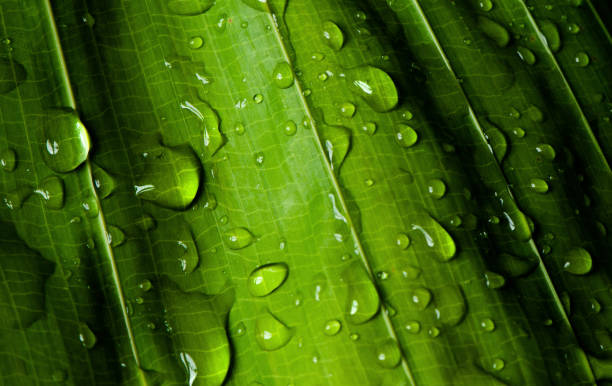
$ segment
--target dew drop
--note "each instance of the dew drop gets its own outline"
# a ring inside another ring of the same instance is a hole
[[[275,67],[273,71],[273,75],[274,83],[278,88],[284,89],[289,87],[293,84],[294,80],[294,76],[291,67],[287,62],[283,61],[278,63]]]
[[[198,49],[202,47],[204,43],[203,39],[199,36],[193,36],[195,37],[191,37],[188,42],[188,46],[192,49]]]
[[[256,318],[255,325],[255,338],[259,346],[262,350],[269,351],[277,350],[285,346],[291,339],[293,335],[293,330],[288,327],[268,311]]]
[[[266,296],[276,290],[286,280],[288,273],[288,268],[286,264],[282,263],[274,263],[265,265],[254,270],[250,275],[247,282],[247,287],[251,295],[258,297]]]
[[[98,216],[99,212],[99,206],[95,196],[91,195],[89,195],[85,197],[81,203],[81,206],[84,211],[89,218],[94,218]]]
[[[123,231],[118,227],[113,225],[109,225],[108,228],[108,238],[112,247],[117,247],[121,245],[125,242],[125,235]]]
[[[418,135],[416,131],[411,127],[405,124],[398,124],[396,127],[396,133],[395,137],[398,144],[403,147],[406,148],[413,146],[418,140]]]
[[[334,50],[339,51],[342,47],[344,43],[344,35],[342,31],[337,24],[331,21],[325,21],[322,26],[322,36],[325,44]]]
[[[267,12],[269,11],[268,4],[268,0],[242,0],[243,3],[254,9],[260,11]]]
[[[375,134],[377,129],[377,127],[376,123],[372,122],[365,122],[361,127],[362,130],[367,134],[371,136]]]
[[[321,53],[317,52],[316,52],[312,54],[311,58],[316,61],[322,61],[325,57],[325,55]]]
[[[515,108],[513,107],[511,107],[508,112],[508,116],[514,119],[519,119],[521,116],[520,112]]]
[[[238,135],[240,136],[244,135],[245,131],[245,126],[241,122],[237,122],[234,128],[234,132]]]
[[[487,12],[491,10],[493,8],[493,4],[491,0],[480,0],[478,4],[480,9],[483,11]]]
[[[486,131],[486,137],[490,145],[494,155],[498,162],[502,162],[506,154],[507,150],[507,143],[506,139],[504,135],[501,131],[496,128],[491,128]]]
[[[581,29],[580,28],[577,24],[573,23],[570,23],[567,28],[568,32],[569,32],[572,34],[577,34],[579,33]]]
[[[582,248],[575,248],[570,250],[563,256],[562,265],[564,270],[572,274],[577,275],[585,275],[589,273],[592,268],[592,259],[590,253],[586,250]]]
[[[91,330],[87,324],[83,322],[78,322],[78,338],[84,348],[90,349],[94,347],[96,343],[97,339],[95,335]]]
[[[539,23],[540,25],[540,29],[546,40],[546,42],[551,51],[554,53],[558,52],[561,46],[561,40],[558,29],[554,23],[548,20],[543,20]]]
[[[512,129],[512,133],[518,138],[523,138],[525,135],[525,131],[521,128],[517,127]]]
[[[555,159],[556,154],[554,149],[551,145],[547,144],[540,144],[535,147],[536,152],[540,155],[545,159],[551,161]]]
[[[411,242],[409,236],[404,233],[398,233],[396,236],[395,240],[395,244],[398,248],[403,250],[408,248]]]
[[[398,344],[395,340],[391,339],[387,339],[381,344],[377,348],[376,356],[378,361],[376,362],[383,368],[390,369],[394,368],[398,366],[401,360],[401,353]]]
[[[384,71],[378,68],[371,66],[361,66],[347,71],[347,78],[350,83],[351,91],[360,96],[374,111],[382,113],[392,110],[398,104],[398,92],[392,78]]]
[[[146,279],[144,279],[138,284],[138,288],[146,292],[150,291],[151,290],[153,286],[150,280]]]
[[[241,249],[250,246],[254,240],[254,237],[250,231],[245,228],[241,227],[237,227],[229,231],[224,234],[224,239],[228,247],[235,250]]]
[[[433,326],[429,328],[428,333],[430,337],[437,338],[435,337],[439,336],[440,332],[439,328]]]
[[[116,185],[114,178],[103,169],[97,165],[93,164],[93,169],[92,173],[94,186],[100,198],[103,199],[111,195],[115,189]]]
[[[538,123],[542,122],[544,120],[544,116],[542,112],[538,107],[534,105],[531,105],[527,108],[526,115],[531,121]]]
[[[446,191],[446,186],[444,182],[442,180],[438,179],[432,179],[427,182],[427,193],[435,199],[440,199],[445,195]]]
[[[54,171],[59,172],[69,172],[75,169],[86,160],[91,146],[89,136],[85,127],[74,112],[58,111],[47,115],[45,121],[43,133],[43,158],[47,166]]]
[[[577,53],[574,57],[574,64],[579,67],[585,67],[589,65],[590,61],[590,59],[587,53],[583,51]]]
[[[351,333],[349,337],[352,341],[356,341],[360,339],[360,335],[357,333]]]
[[[491,364],[491,368],[496,371],[500,371],[505,367],[505,363],[502,359],[498,358],[497,358],[493,360]]]
[[[263,152],[257,152],[254,157],[255,159],[255,164],[258,166],[263,166],[263,165],[265,158]]]
[[[488,288],[495,289],[503,287],[505,284],[505,279],[503,276],[496,273],[490,271],[486,271],[484,275],[486,284]]]
[[[325,335],[332,336],[337,335],[341,329],[342,325],[340,321],[338,320],[334,319],[326,322],[324,327],[324,331]]]
[[[0,166],[4,171],[11,172],[15,170],[17,163],[17,156],[14,150],[10,148],[0,152]]]
[[[422,287],[418,287],[413,289],[410,296],[411,302],[415,305],[417,309],[422,310],[426,309],[429,305],[431,301],[432,297],[431,292],[426,288]]]
[[[490,39],[500,47],[506,47],[510,41],[510,35],[505,27],[494,21],[481,15],[478,19],[478,26],[485,36]]]
[[[491,332],[495,330],[495,323],[490,318],[486,318],[482,320],[481,319],[480,326],[484,331]]]
[[[64,205],[64,183],[62,179],[56,176],[51,176],[44,179],[41,184],[38,188],[34,190],[34,193],[39,195],[43,200],[43,201],[49,209],[61,209]]]
[[[380,307],[380,299],[377,291],[374,285],[361,265],[359,261],[353,261],[343,272],[342,276],[344,280],[348,285],[348,296],[346,310],[348,321],[354,324],[362,324],[373,318],[377,313]]]
[[[356,109],[355,105],[349,102],[345,102],[340,105],[339,111],[342,116],[349,118],[353,117],[355,113]]]
[[[453,258],[456,252],[456,246],[454,240],[442,226],[438,222],[428,215],[420,215],[418,223],[412,223],[411,228],[413,232],[420,236],[427,246],[436,252],[437,257],[443,261],[447,261]]]
[[[599,301],[595,298],[591,298],[590,300],[589,298],[589,306],[590,310],[594,313],[598,313],[601,311],[602,307]]]
[[[297,130],[297,126],[294,121],[291,120],[287,120],[283,125],[283,130],[286,136],[292,136],[296,134]]]
[[[408,321],[405,326],[406,331],[407,331],[412,334],[418,334],[421,330],[421,324],[417,321],[412,320],[414,321]]]
[[[522,46],[518,46],[517,49],[517,54],[521,60],[529,65],[532,65],[536,63],[536,58],[534,54],[531,50],[527,48]]]
[[[529,188],[535,192],[538,193],[542,194],[548,192],[549,187],[546,181],[542,179],[538,178],[531,178],[529,184]]]
[[[253,101],[257,104],[263,103],[262,102],[264,98],[262,94],[255,94],[253,97]]]

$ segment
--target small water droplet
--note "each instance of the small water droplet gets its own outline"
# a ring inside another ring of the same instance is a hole
[[[349,338],[354,341],[356,341],[360,339],[360,335],[357,333],[354,333],[350,334]]]
[[[317,52],[316,52],[312,54],[311,58],[316,61],[322,61],[325,57],[325,55],[321,53]]]
[[[601,311],[602,307],[599,301],[595,298],[591,298],[589,301],[590,310],[595,313],[599,313]]]
[[[512,129],[512,133],[517,137],[519,138],[523,138],[525,135],[525,131],[521,128],[517,127]]]
[[[578,25],[574,23],[570,23],[569,25],[568,23],[567,30],[572,34],[577,34],[579,33],[581,29]]]
[[[275,85],[279,88],[284,89],[289,87],[293,84],[294,80],[294,76],[291,67],[287,62],[283,61],[278,63],[275,67],[273,71],[273,78]]]
[[[353,261],[343,272],[342,277],[348,285],[347,318],[352,324],[362,324],[370,320],[377,314],[380,307],[380,299],[377,290],[362,267],[359,261]]]
[[[224,239],[228,247],[235,250],[240,249],[247,247],[253,243],[254,238],[251,232],[245,228],[241,227],[237,227],[229,231],[224,234]]]
[[[321,81],[325,81],[329,78],[328,77],[327,73],[323,72],[318,75],[318,79]]]
[[[401,353],[398,344],[395,340],[391,339],[386,339],[382,344],[378,346],[376,354],[377,359],[380,366],[387,369],[391,369],[397,367],[401,360]]]
[[[498,358],[497,358],[493,360],[491,364],[491,368],[496,371],[500,371],[505,367],[505,363],[502,359]]]
[[[431,301],[432,297],[431,292],[427,288],[423,287],[418,287],[413,289],[410,296],[411,302],[415,305],[417,309],[422,310],[426,309],[429,305]]]
[[[118,227],[113,225],[109,225],[108,228],[108,236],[109,244],[113,247],[117,247],[121,245],[125,242],[125,235],[123,231],[119,228]]]
[[[421,324],[417,321],[412,320],[414,321],[408,321],[405,326],[406,331],[407,331],[412,334],[418,334],[421,330]]]
[[[374,185],[375,183],[376,182],[372,179],[369,178],[364,180],[364,184],[368,187],[370,187]]]
[[[384,71],[378,68],[371,66],[361,66],[356,68],[349,70],[346,75],[350,85],[351,91],[358,95],[376,112],[387,112],[395,108],[398,102],[398,91],[392,78]]]
[[[453,258],[456,252],[456,246],[454,240],[442,226],[433,218],[427,215],[421,215],[419,223],[413,223],[411,227],[412,231],[421,236],[426,245],[433,250],[436,251],[436,256],[443,261],[447,261]]]
[[[400,249],[407,249],[411,242],[409,236],[404,233],[398,233],[396,236],[395,241],[395,245]]]
[[[81,203],[81,207],[84,210],[88,218],[94,218],[98,216],[99,212],[99,206],[95,196],[91,195],[85,197]]]
[[[481,319],[480,326],[484,331],[491,332],[495,330],[495,323],[490,318],[486,318],[482,320]]]
[[[258,344],[261,349],[267,351],[273,351],[279,349],[287,344],[291,339],[293,335],[293,330],[288,327],[268,311],[262,315],[257,317],[255,323],[255,337]]]
[[[349,118],[353,117],[355,113],[356,109],[355,105],[349,102],[345,102],[340,105],[339,111],[342,116]]]
[[[524,62],[530,65],[532,65],[536,63],[536,58],[534,54],[531,50],[527,48],[522,46],[518,46],[516,51],[520,59]]]
[[[564,255],[562,259],[563,269],[568,272],[575,275],[585,275],[591,271],[592,267],[592,259],[590,253],[586,250],[582,248],[575,248],[570,250]]]
[[[544,19],[539,22],[540,29],[542,33],[545,37],[547,45],[553,53],[558,52],[561,46],[561,40],[558,29],[554,23],[549,20]]]
[[[78,322],[78,338],[84,348],[90,349],[94,347],[97,341],[95,334],[91,330],[87,324],[83,322]]]
[[[242,322],[240,322],[235,326],[234,331],[234,335],[238,337],[245,335],[246,331],[246,327],[244,323]]]
[[[288,268],[286,264],[282,263],[272,263],[258,268],[251,273],[247,282],[247,287],[251,295],[258,297],[266,296],[276,290],[286,280],[288,273]]]
[[[361,127],[363,131],[367,134],[371,136],[374,135],[377,129],[377,127],[376,123],[372,122],[365,122]]]
[[[253,101],[257,104],[263,103],[262,102],[264,98],[262,94],[255,94],[253,97]]]
[[[428,333],[430,337],[436,338],[440,333],[440,329],[434,326],[433,326],[429,328]]]
[[[505,283],[505,278],[502,276],[496,273],[490,271],[486,271],[484,275],[485,277],[486,284],[488,288],[495,289],[503,287]]]
[[[287,120],[283,125],[283,130],[286,136],[292,136],[296,134],[297,130],[297,126],[294,121],[290,120]]]
[[[203,39],[199,36],[193,36],[195,37],[191,37],[188,42],[188,46],[192,49],[198,49],[202,47],[204,43]]]
[[[340,321],[335,319],[326,322],[324,327],[324,331],[325,335],[332,336],[338,334],[341,329],[342,325]]]
[[[542,179],[536,178],[531,178],[529,184],[529,188],[532,190],[537,193],[541,193],[542,194],[548,192],[549,188],[549,187],[546,181]]]
[[[493,4],[491,0],[480,0],[478,4],[480,9],[483,11],[487,12],[491,10],[493,8]]]
[[[0,165],[4,171],[11,172],[15,170],[17,163],[17,157],[16,152],[12,149],[8,148],[0,153]]]
[[[403,124],[398,124],[396,127],[396,134],[395,136],[396,140],[400,146],[407,148],[412,146],[416,143],[418,139],[418,135],[416,131],[411,127],[407,125]]]
[[[521,116],[520,112],[515,108],[514,107],[510,107],[510,108],[508,111],[508,116],[515,119],[519,119]]]
[[[255,158],[255,162],[257,166],[263,166],[264,160],[265,159],[264,156],[263,152],[257,152],[254,157]]]
[[[103,199],[111,195],[115,189],[116,185],[114,178],[102,168],[92,163],[92,172],[94,185],[100,199]]]
[[[589,65],[590,61],[590,59],[587,53],[583,51],[577,53],[574,57],[574,62],[576,66],[581,67],[585,67]]]
[[[62,179],[56,176],[49,176],[43,180],[38,188],[34,190],[34,193],[39,195],[43,200],[43,201],[49,209],[61,209],[64,205],[64,183]]]
[[[153,286],[150,280],[146,279],[144,279],[138,284],[138,288],[146,292],[147,292],[152,289]]]
[[[545,159],[551,161],[555,159],[556,154],[554,149],[551,145],[547,144],[540,144],[535,147],[536,152],[540,155]]]
[[[342,31],[337,24],[331,21],[325,21],[322,26],[322,34],[324,42],[331,48],[336,51],[339,51],[342,47],[344,43],[344,35]]]
[[[445,195],[446,191],[446,186],[444,182],[442,180],[438,179],[433,179],[428,181],[427,186],[427,191],[432,197],[436,199],[440,199]]]

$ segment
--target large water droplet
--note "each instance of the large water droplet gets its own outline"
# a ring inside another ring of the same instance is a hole
[[[546,40],[546,42],[551,51],[554,53],[558,52],[561,46],[561,40],[558,29],[554,23],[549,20],[543,20],[539,22],[540,29]]]
[[[286,280],[288,273],[288,268],[286,264],[282,263],[273,263],[258,268],[251,273],[248,279],[247,287],[251,295],[259,297],[268,295],[277,289]]]
[[[69,172],[75,169],[86,160],[91,146],[89,136],[85,127],[74,112],[61,111],[57,111],[47,115],[45,120],[43,134],[43,147],[42,151],[45,162],[48,167],[57,172]]]
[[[427,182],[427,191],[429,195],[436,199],[440,199],[445,195],[446,191],[446,186],[444,182],[442,180],[438,179],[432,179]]]
[[[335,319],[327,321],[324,327],[324,333],[329,336],[333,336],[337,334],[338,334],[341,329],[342,325],[340,321]]]
[[[181,211],[190,205],[195,198],[199,188],[200,182],[201,166],[199,160],[191,149],[187,147],[169,147],[159,146],[148,152],[144,160],[144,171],[138,179],[137,185],[134,186],[136,196],[147,201],[151,201],[160,206]]]
[[[172,13],[179,15],[188,16],[193,16],[201,14],[205,12],[209,9],[215,4],[215,0],[171,0],[168,4],[168,10]]]
[[[505,27],[494,21],[488,18],[479,15],[478,20],[478,26],[485,35],[494,42],[500,47],[506,47],[510,41],[510,35]]]
[[[342,31],[337,24],[331,21],[325,21],[322,26],[322,36],[325,43],[331,48],[336,51],[339,51],[342,47],[344,43],[344,35]]]
[[[351,90],[358,95],[376,112],[386,112],[391,110],[398,104],[398,92],[394,82],[390,76],[384,71],[378,68],[371,66],[361,66],[350,70],[346,74],[349,81]]]
[[[93,164],[93,172],[92,170],[93,178],[93,182],[99,197],[103,199],[109,196],[115,190],[116,184],[114,178],[103,169],[97,165]]]
[[[11,172],[16,168],[17,161],[17,157],[16,153],[12,148],[11,150],[10,148],[5,150],[0,153],[0,166],[4,171]]]
[[[56,176],[51,176],[44,179],[41,184],[38,188],[34,190],[34,193],[38,194],[43,200],[49,209],[61,209],[64,205],[64,183],[62,179]]]
[[[396,140],[400,146],[407,148],[413,146],[417,142],[418,138],[418,133],[411,127],[405,124],[397,124],[396,127],[396,132],[395,136]]]
[[[266,351],[273,351],[281,348],[287,344],[291,339],[293,335],[293,330],[288,327],[269,312],[267,312],[257,318],[255,322],[255,338],[260,348]]]
[[[436,252],[436,256],[443,261],[447,261],[453,258],[456,252],[456,246],[454,241],[450,235],[437,221],[427,214],[422,214],[418,216],[418,221],[416,221],[411,225],[411,229],[420,239],[424,241],[427,246]]]
[[[24,67],[19,63],[13,60],[5,58],[0,58],[0,94],[4,94],[9,92],[13,90],[23,82],[26,81],[27,73]]]
[[[290,64],[284,61],[278,63],[275,67],[273,71],[273,76],[274,84],[278,87],[282,89],[288,88],[292,85],[294,81],[294,76]]]
[[[592,268],[592,259],[590,253],[586,250],[582,248],[575,248],[570,250],[562,257],[562,261],[563,269],[568,272],[575,275],[584,275],[590,272]]]
[[[360,262],[354,261],[343,272],[342,276],[348,286],[348,296],[346,309],[348,321],[354,324],[362,324],[373,318],[378,312],[380,305],[380,299],[376,289]]]
[[[330,161],[332,169],[338,174],[342,163],[346,157],[350,148],[351,140],[351,132],[346,128],[338,126],[331,126],[322,124],[320,127],[322,137],[329,161]]]
[[[180,102],[180,107],[194,116],[200,121],[203,138],[203,143],[207,157],[212,157],[226,142],[225,136],[220,132],[220,121],[217,113],[209,104],[203,101],[199,101],[193,104],[187,101]]]
[[[230,230],[224,234],[224,239],[228,247],[235,250],[244,248],[250,246],[254,240],[254,237],[251,232],[247,229],[242,227],[238,227]]]
[[[378,346],[376,352],[377,362],[381,367],[389,369],[394,368],[400,363],[401,357],[401,353],[398,344],[395,340],[391,339],[386,339],[382,344]]]
[[[87,324],[83,322],[78,322],[78,338],[84,348],[90,349],[93,348],[97,341],[95,334],[91,330]]]

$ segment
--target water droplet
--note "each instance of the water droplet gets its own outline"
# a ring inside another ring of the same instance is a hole
[[[500,371],[505,367],[505,363],[502,359],[498,358],[497,358],[493,360],[491,364],[491,368],[496,371]]]
[[[347,155],[350,148],[351,138],[351,132],[346,128],[339,126],[335,126],[321,125],[320,128],[328,158],[331,164],[332,169],[337,173],[338,173],[343,162]]]
[[[493,7],[493,4],[491,0],[480,0],[478,6],[479,4],[480,9],[486,12],[490,11]]]
[[[426,288],[422,287],[418,287],[414,289],[413,288],[410,298],[412,302],[418,310],[423,310],[428,307],[430,303],[432,298],[432,293]]]
[[[467,312],[467,303],[461,287],[458,285],[447,284],[435,289],[435,293],[433,296],[435,299],[436,306],[434,312],[437,320],[441,322],[445,326],[456,326],[463,320]]]
[[[309,89],[305,89],[302,94],[307,97],[307,96],[311,95],[311,90]]]
[[[7,208],[11,210],[17,209],[22,207],[23,203],[32,193],[32,189],[28,186],[21,186],[9,192],[4,196],[3,201]]]
[[[569,2],[572,6],[576,7],[580,7],[583,3],[583,0],[569,0]]]
[[[362,324],[373,318],[378,312],[380,305],[380,299],[376,289],[359,261],[354,261],[343,271],[342,276],[348,285],[347,316],[348,321],[354,324]]]
[[[115,189],[116,185],[114,178],[103,169],[95,164],[92,164],[92,173],[94,185],[100,199],[103,199],[111,195]]]
[[[521,128],[517,127],[512,129],[512,133],[517,137],[519,138],[523,138],[525,135],[525,131]]]
[[[354,341],[356,341],[360,339],[360,335],[357,333],[354,333],[350,334],[349,338]]]
[[[407,148],[412,146],[416,143],[418,139],[418,135],[416,131],[411,127],[405,124],[398,124],[396,127],[396,134],[395,136],[396,140],[400,146]]]
[[[263,103],[262,102],[264,98],[262,94],[255,94],[253,97],[253,101],[257,104]]]
[[[91,146],[89,136],[85,127],[74,112],[59,111],[48,114],[45,119],[43,145],[42,152],[46,165],[54,171],[59,172],[69,172],[75,169],[86,160]]]
[[[322,35],[325,43],[331,48],[336,51],[339,51],[342,47],[344,43],[344,35],[342,31],[338,26],[338,25],[331,21],[325,21],[322,26]]]
[[[399,233],[396,235],[395,242],[396,246],[402,250],[408,248],[411,242],[409,236],[404,233]]]
[[[93,348],[96,343],[97,339],[95,335],[91,330],[87,324],[83,322],[78,322],[78,338],[84,348],[90,349]]]
[[[318,75],[318,79],[321,81],[325,81],[329,78],[328,77],[327,73],[323,72]]]
[[[400,364],[401,358],[401,353],[398,344],[395,340],[391,339],[387,339],[381,344],[377,348],[376,356],[378,361],[377,363],[384,368],[390,369],[394,368]]]
[[[491,332],[495,330],[495,323],[490,318],[486,318],[482,320],[481,319],[480,326],[484,331]]]
[[[341,329],[342,325],[340,321],[335,319],[327,321],[324,327],[324,331],[325,335],[332,336],[338,334]]]
[[[544,120],[544,116],[542,112],[538,107],[534,105],[531,105],[527,108],[526,115],[531,121],[538,123],[542,122]]]
[[[503,287],[505,284],[505,278],[502,276],[496,273],[490,271],[486,271],[484,275],[485,277],[486,284],[488,288],[495,289]]]
[[[11,150],[10,148],[5,150],[0,153],[0,165],[4,171],[11,172],[16,168],[17,161],[17,157],[16,153],[12,148]]]
[[[568,272],[575,275],[584,275],[590,272],[592,268],[592,259],[590,253],[586,250],[582,248],[575,248],[568,251],[563,257],[563,269]]]
[[[13,90],[27,79],[27,75],[25,68],[19,63],[13,60],[5,58],[0,58],[0,94],[4,94],[9,92]]]
[[[567,30],[572,34],[577,34],[579,33],[581,29],[578,25],[574,23],[570,23],[569,25],[568,23]]]
[[[385,271],[380,271],[376,273],[377,278],[380,280],[386,280],[389,276],[389,274]]]
[[[432,197],[436,199],[440,199],[445,195],[446,191],[446,186],[444,182],[442,180],[438,179],[433,179],[428,181],[427,186],[427,191]]]
[[[598,300],[595,298],[591,298],[589,301],[589,305],[592,312],[597,313],[598,313],[601,311],[602,307]]]
[[[574,62],[576,66],[581,67],[585,67],[589,65],[590,61],[590,59],[587,53],[583,51],[577,53],[574,57]]]
[[[403,277],[407,279],[415,279],[419,277],[422,271],[420,268],[410,265],[405,265],[403,268],[402,272],[401,272]]]
[[[235,336],[239,337],[245,335],[246,331],[246,327],[244,323],[243,322],[239,322],[235,327],[233,330]]]
[[[283,130],[286,136],[294,136],[297,131],[297,127],[294,121],[290,120],[287,120],[283,125]]]
[[[256,10],[262,11],[265,12],[269,12],[268,4],[268,0],[242,0],[243,3]]]
[[[531,178],[529,184],[529,188],[531,189],[535,192],[543,194],[544,193],[548,192],[549,187],[548,186],[547,182],[542,179],[536,178]]]
[[[61,209],[64,205],[64,183],[62,179],[56,176],[51,176],[44,179],[41,183],[40,187],[34,190],[34,193],[39,195],[43,200],[46,205],[49,209]]]
[[[99,212],[99,206],[95,196],[91,195],[89,195],[85,197],[81,203],[81,206],[84,211],[89,218],[94,218],[98,216]]]
[[[421,324],[417,321],[412,320],[414,321],[408,321],[405,326],[406,331],[407,331],[412,334],[418,334],[421,330]]]
[[[287,344],[291,339],[293,335],[293,330],[288,327],[268,311],[256,318],[255,325],[255,338],[260,348],[266,351],[273,351],[281,348]]]
[[[340,105],[340,106],[339,110],[341,115],[345,117],[350,118],[354,116],[356,109],[355,105],[349,102],[345,102]]]
[[[198,49],[202,47],[204,43],[203,39],[199,36],[193,36],[195,37],[191,37],[188,42],[188,46],[192,49]]]
[[[546,40],[546,42],[551,51],[554,53],[558,52],[561,46],[561,40],[558,29],[554,23],[548,20],[543,20],[539,22],[540,29]]]
[[[508,116],[515,119],[519,119],[521,116],[520,112],[515,108],[511,106],[508,112]]]
[[[134,298],[134,301],[135,303],[140,305],[144,303],[144,299],[142,297],[138,296],[139,297]]]
[[[312,54],[311,58],[316,61],[322,61],[325,57],[325,55],[321,53],[317,52],[316,52]]]
[[[506,139],[504,135],[501,131],[496,128],[491,128],[486,131],[486,137],[493,151],[493,153],[498,162],[502,162],[506,154],[507,150],[507,143]]]
[[[510,41],[510,35],[505,27],[494,21],[488,18],[479,15],[478,20],[478,26],[485,35],[500,47],[506,47]]]
[[[253,243],[254,238],[251,232],[245,228],[241,227],[237,227],[229,231],[224,234],[224,239],[228,247],[235,250],[240,249],[247,247]]]
[[[286,264],[280,263],[273,263],[258,268],[251,273],[248,279],[247,287],[251,295],[259,297],[265,296],[276,290],[286,280],[288,273],[288,268]]]
[[[443,261],[447,261],[453,258],[456,252],[456,246],[454,241],[448,233],[438,222],[428,215],[424,214],[419,216],[419,220],[418,223],[413,223],[411,227],[413,232],[422,237],[423,240],[429,248],[436,252],[436,256]]]
[[[429,328],[428,332],[429,336],[433,337],[434,338],[438,336],[439,336],[440,332],[439,328],[433,326]]]
[[[376,182],[372,179],[369,178],[364,180],[364,184],[368,187],[370,187],[374,185],[375,183]]]
[[[144,171],[139,177],[134,187],[136,196],[140,198],[154,203],[163,207],[178,210],[182,210],[189,206],[195,198],[200,185],[201,164],[191,148],[185,147],[164,147],[160,146],[150,151],[144,161]]]
[[[194,1],[190,0],[173,0],[168,3],[168,10],[172,13],[179,15],[186,16],[193,16],[201,14],[205,12],[209,9],[215,4],[215,0],[198,0]]]
[[[371,136],[374,135],[377,129],[377,127],[376,123],[372,122],[367,122],[363,124],[361,128],[367,134]]]
[[[289,87],[293,84],[294,80],[294,76],[291,67],[287,62],[283,61],[278,63],[275,67],[273,71],[273,77],[275,85],[279,88],[284,89]]]
[[[347,78],[350,83],[351,90],[358,95],[376,112],[386,112],[391,110],[398,104],[398,92],[394,82],[390,76],[384,71],[372,66],[361,66],[347,71]]]
[[[219,219],[219,223],[223,225],[227,224],[228,220],[228,216],[226,215],[222,215]]]
[[[244,135],[245,131],[245,127],[241,122],[237,122],[234,128],[234,132],[238,135],[240,136]]]
[[[555,159],[556,154],[554,149],[551,145],[547,144],[538,144],[535,149],[537,153],[541,155],[544,159],[551,161]]]
[[[108,228],[108,236],[109,242],[112,247],[116,247],[119,246],[125,242],[125,235],[123,231],[119,228],[118,227],[113,225],[109,225]]]
[[[146,279],[144,279],[138,284],[138,288],[146,292],[147,292],[152,289],[153,286],[150,280]]]

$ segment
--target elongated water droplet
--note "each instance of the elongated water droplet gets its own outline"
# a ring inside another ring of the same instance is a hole
[[[346,128],[339,126],[330,126],[322,124],[320,127],[323,141],[325,145],[325,149],[332,168],[337,173],[338,173],[343,162],[347,155],[350,148],[351,140],[351,132]]]
[[[418,334],[421,330],[421,324],[417,321],[410,321],[406,323],[405,327],[406,331],[407,331],[412,334]]]
[[[258,316],[255,322],[255,337],[258,344],[261,349],[267,351],[272,351],[280,349],[290,341],[293,335],[293,330],[288,327],[269,312],[267,312],[262,315]]]
[[[496,273],[490,271],[486,271],[484,275],[485,277],[486,284],[488,288],[495,289],[503,287],[505,283],[505,279],[503,276]]]
[[[89,136],[85,127],[74,112],[57,111],[47,115],[45,120],[43,134],[43,147],[42,151],[45,162],[48,167],[57,172],[69,172],[75,169],[86,160],[91,146]]]
[[[207,157],[212,157],[226,142],[225,136],[220,132],[220,120],[216,111],[207,103],[201,100],[193,103],[186,101],[180,102],[180,108],[190,113],[197,118],[201,125],[200,129],[202,133],[203,143]]]
[[[215,4],[215,0],[171,0],[168,4],[168,10],[172,13],[179,15],[186,16],[195,16],[201,14],[205,12],[209,9]]]
[[[496,128],[491,128],[486,131],[486,137],[490,145],[494,155],[498,162],[502,162],[506,154],[507,150],[507,143],[506,139],[504,135],[501,131]]]
[[[322,36],[325,43],[327,45],[335,51],[339,51],[342,47],[344,43],[344,35],[342,31],[337,24],[331,21],[325,21],[322,26]]]
[[[378,312],[380,305],[380,299],[378,295],[377,290],[364,269],[358,261],[354,261],[343,271],[342,276],[348,286],[348,296],[346,309],[347,319],[350,323],[357,324],[362,324],[373,318]]]
[[[123,231],[118,227],[113,225],[109,225],[108,227],[108,231],[109,235],[108,236],[110,243],[111,247],[116,247],[122,245],[125,241],[125,235]]]
[[[11,172],[15,170],[17,163],[17,157],[16,153],[12,148],[11,150],[10,148],[5,150],[0,153],[0,165],[4,171]]]
[[[324,327],[324,331],[325,335],[332,336],[337,335],[341,329],[342,325],[340,321],[335,319],[327,321]]]
[[[342,116],[349,118],[353,117],[355,113],[356,109],[355,105],[349,102],[345,102],[340,105],[339,111]]]
[[[172,148],[159,146],[150,151],[144,159],[144,170],[134,187],[136,196],[140,198],[154,203],[163,207],[178,210],[183,210],[193,202],[199,189],[201,176],[201,164],[191,148],[185,147],[176,147]]]
[[[396,140],[400,146],[407,148],[412,146],[416,143],[418,139],[418,135],[416,131],[411,127],[405,124],[397,124],[396,127],[396,134],[395,136]]]
[[[94,218],[98,216],[99,212],[99,206],[95,196],[91,195],[88,195],[82,200],[81,205],[82,208],[85,212],[88,218]]]
[[[547,144],[540,144],[535,147],[536,152],[540,155],[545,159],[551,161],[555,159],[556,154],[554,149],[551,145]]]
[[[581,67],[585,67],[589,65],[590,61],[590,59],[587,53],[583,51],[577,53],[574,57],[574,62],[576,66]]]
[[[254,237],[250,231],[245,228],[241,227],[237,227],[232,229],[224,234],[224,239],[228,247],[235,250],[244,248],[250,246],[254,240]]]
[[[561,46],[561,40],[558,29],[554,23],[549,20],[543,20],[539,22],[541,32],[545,36],[546,42],[551,51],[554,53],[558,52]]]
[[[478,26],[483,33],[500,47],[506,47],[510,41],[510,35],[505,27],[494,21],[488,18],[479,15],[478,20]]]
[[[591,271],[592,267],[592,259],[590,253],[586,249],[582,248],[575,248],[568,251],[562,258],[562,266],[565,271],[575,275],[585,275]]]
[[[378,346],[376,354],[377,359],[377,363],[382,367],[388,369],[396,368],[399,364],[401,359],[401,353],[398,344],[395,340],[391,339],[386,339],[382,344]]]
[[[92,165],[93,182],[99,197],[103,199],[111,195],[115,189],[116,185],[114,178],[103,169],[93,163]]]
[[[544,193],[548,192],[549,187],[548,186],[547,182],[542,179],[536,178],[531,178],[529,184],[529,188],[531,189],[535,192],[543,194]]]
[[[56,176],[51,176],[44,179],[41,184],[34,192],[42,198],[46,205],[50,209],[61,209],[64,205],[64,183],[62,179]]]
[[[428,215],[424,214],[418,216],[418,222],[416,222],[411,225],[411,229],[415,235],[419,236],[419,239],[424,241],[427,246],[432,249],[440,260],[447,261],[453,258],[456,252],[456,246],[454,241],[445,229],[434,219]]]
[[[4,94],[9,92],[13,90],[18,86],[25,81],[27,77],[27,73],[24,67],[19,63],[13,60],[5,58],[0,58],[0,94]]]
[[[278,88],[284,89],[289,87],[293,84],[294,80],[294,76],[291,67],[287,62],[283,61],[278,63],[275,67],[273,71],[273,75],[274,83]]]
[[[247,287],[251,295],[259,297],[268,295],[280,287],[287,277],[288,273],[288,268],[286,264],[282,263],[273,263],[258,268],[251,273],[248,279]]]
[[[427,186],[427,191],[429,195],[436,199],[440,199],[445,195],[446,191],[446,186],[444,182],[442,180],[438,179],[433,179],[428,181]]]
[[[97,341],[95,334],[91,330],[87,324],[83,322],[79,322],[78,327],[78,338],[84,348],[90,349],[93,348]]]
[[[531,65],[535,64],[536,60],[536,58],[533,52],[529,49],[525,47],[521,46],[519,46],[516,51],[520,59],[526,63],[530,65]]]
[[[371,66],[361,66],[347,71],[347,78],[350,83],[351,91],[358,95],[376,112],[386,112],[395,108],[398,102],[398,92],[392,78],[384,71],[378,68]]]

